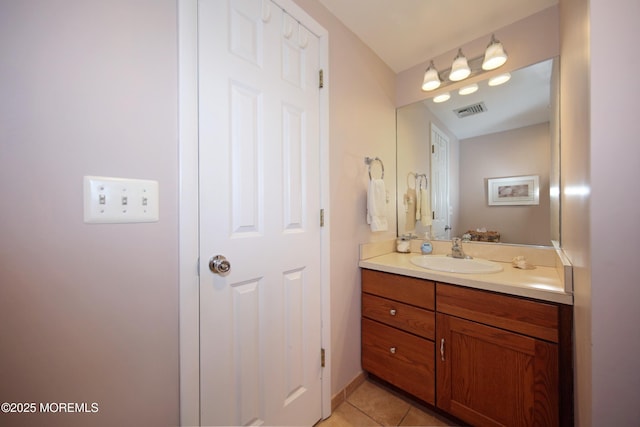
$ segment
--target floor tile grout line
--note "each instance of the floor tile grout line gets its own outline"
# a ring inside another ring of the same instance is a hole
[[[354,408],[359,412],[364,415],[368,418],[375,422],[377,425],[381,427],[385,425],[384,424],[380,422],[369,414],[365,412],[357,406],[351,403],[351,402],[346,401],[343,403],[346,403],[350,405],[350,406]]]

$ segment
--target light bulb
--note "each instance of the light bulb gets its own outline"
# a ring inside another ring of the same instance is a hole
[[[462,52],[460,48],[458,53],[453,62],[449,76],[450,81],[458,81],[462,80],[466,78],[470,75],[471,71],[466,58]]]
[[[434,66],[433,61],[431,61],[430,65],[425,72],[422,87],[422,91],[430,91],[435,89],[439,87],[441,83],[438,73]]]
[[[503,65],[507,60],[508,56],[501,43],[497,40],[493,34],[491,40],[486,50],[482,67],[483,70],[492,70],[497,68]]]

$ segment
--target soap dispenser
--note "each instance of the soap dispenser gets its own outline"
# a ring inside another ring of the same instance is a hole
[[[429,232],[427,231],[424,236],[425,240],[423,242],[421,246],[421,252],[423,255],[427,255],[432,253],[433,249],[431,242],[429,241],[430,239]]]

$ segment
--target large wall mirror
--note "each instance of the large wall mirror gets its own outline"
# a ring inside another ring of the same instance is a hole
[[[433,239],[447,239],[474,231],[473,240],[497,240],[502,243],[549,246],[560,239],[560,223],[559,182],[560,176],[559,81],[559,58],[552,58],[512,72],[510,80],[499,86],[489,86],[487,81],[477,82],[478,90],[466,96],[452,90],[449,101],[437,103],[429,99],[397,109],[397,213],[398,235],[414,234],[420,237],[428,231]]]

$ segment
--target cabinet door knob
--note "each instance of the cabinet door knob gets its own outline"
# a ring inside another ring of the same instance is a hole
[[[396,347],[391,347],[390,349],[390,353],[393,354],[397,353],[396,352]]]
[[[445,339],[443,337],[441,340],[440,347],[441,361],[445,361],[444,350],[445,343]]]
[[[396,309],[391,309],[389,312],[391,316],[395,316],[397,312],[396,313]]]

